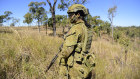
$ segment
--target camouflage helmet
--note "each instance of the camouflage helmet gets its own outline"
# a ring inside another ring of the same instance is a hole
[[[88,11],[85,6],[84,6],[80,4],[73,4],[73,5],[69,7],[67,13],[70,13],[79,11],[83,11],[84,15],[87,15],[88,13]]]

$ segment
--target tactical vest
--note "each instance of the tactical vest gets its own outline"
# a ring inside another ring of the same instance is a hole
[[[82,30],[82,34],[80,36],[78,40],[80,39],[79,43],[78,41],[77,44],[75,47],[75,51],[74,49],[73,55],[72,53],[70,57],[69,57],[67,62],[68,66],[73,66],[74,63],[81,64],[81,65],[86,64],[91,71],[92,69],[92,67],[95,62],[94,60],[95,58],[94,54],[89,52],[89,51],[91,47],[92,39],[93,35],[92,28],[90,28],[86,27],[84,23],[81,25]]]
[[[82,55],[81,54],[82,57],[81,58],[82,62],[81,63],[87,66],[88,72],[92,71],[92,70],[95,65],[95,56],[93,52],[89,52],[89,51],[91,47],[92,40],[93,34],[92,28],[87,28],[86,30],[85,28],[85,33],[86,31],[84,40],[81,53]]]
[[[83,62],[86,57],[87,54],[88,56],[89,52],[89,51],[91,47],[91,45],[93,33],[91,28],[87,28],[83,23],[82,30],[83,28],[83,32],[81,42],[78,43],[76,48],[75,51],[76,52],[74,56],[76,62],[80,63],[84,63]]]

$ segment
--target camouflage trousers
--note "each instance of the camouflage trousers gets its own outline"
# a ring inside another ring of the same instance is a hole
[[[91,79],[91,75],[92,73],[88,71],[88,70],[85,65],[85,68],[83,65],[75,63],[72,67],[68,67],[61,65],[60,65],[59,69],[60,67],[59,78],[60,79]]]

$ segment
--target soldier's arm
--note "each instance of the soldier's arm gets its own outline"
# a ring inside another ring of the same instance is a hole
[[[81,34],[80,35],[79,29],[75,28],[71,28],[67,35],[66,34],[65,40],[63,45],[62,54],[63,57],[66,58],[71,54],[74,49],[74,46],[78,45],[77,44],[78,39]]]

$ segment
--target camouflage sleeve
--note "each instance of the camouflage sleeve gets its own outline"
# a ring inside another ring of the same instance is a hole
[[[75,26],[73,29],[72,27],[65,37],[65,40],[63,45],[62,54],[64,57],[68,57],[74,49],[74,46],[77,45],[78,38],[80,35],[79,31],[78,30],[77,28],[76,30]]]

